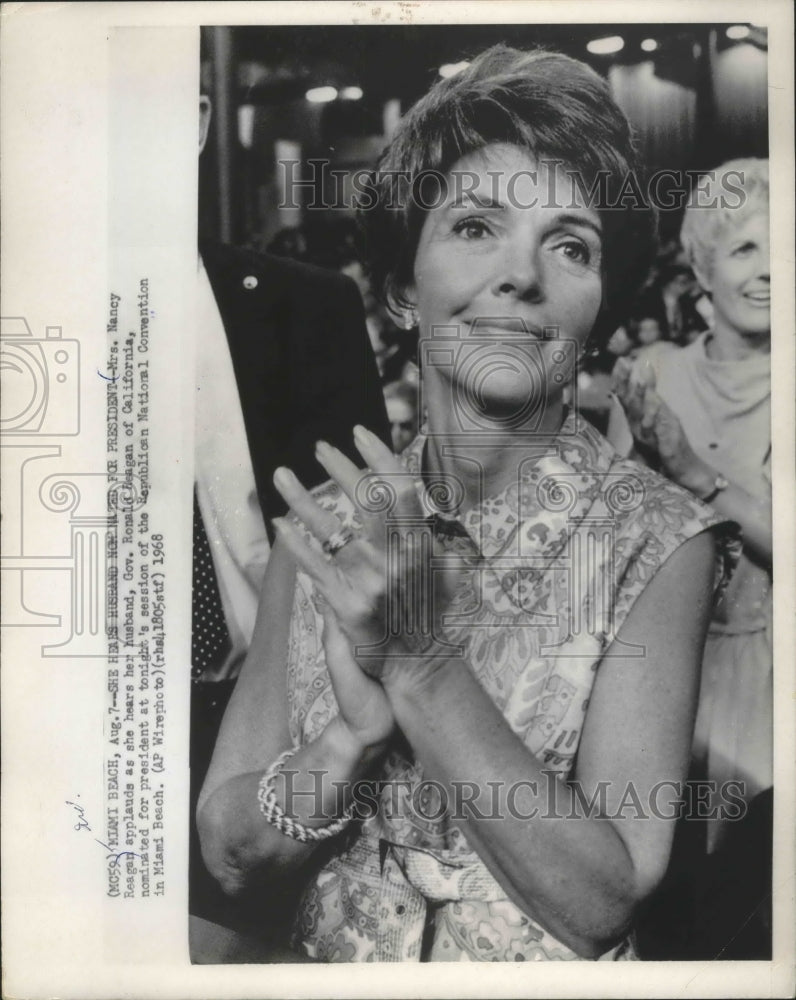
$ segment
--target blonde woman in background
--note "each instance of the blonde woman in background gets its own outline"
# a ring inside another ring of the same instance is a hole
[[[625,454],[632,443],[635,454],[741,527],[744,541],[741,562],[711,622],[705,649],[694,741],[694,775],[716,782],[719,796],[723,785],[748,804],[772,788],[772,700],[773,694],[772,601],[769,193],[767,159],[736,159],[710,173],[704,204],[687,208],[680,238],[699,282],[713,303],[713,326],[684,349],[667,352],[642,351],[632,363],[618,362],[614,389],[628,419],[621,428],[614,412],[608,437]],[[708,818],[707,851],[716,852],[733,829],[729,818]],[[770,804],[770,792],[761,800]]]

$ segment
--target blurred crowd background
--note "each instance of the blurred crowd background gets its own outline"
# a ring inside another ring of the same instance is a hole
[[[768,156],[767,81],[767,31],[763,25],[728,24],[312,26],[210,27],[202,29],[202,89],[214,102],[211,140],[200,165],[199,235],[343,271],[355,280],[362,294],[370,335],[383,383],[396,452],[412,439],[422,416],[417,413],[416,331],[401,330],[371,293],[354,222],[352,176],[373,165],[404,111],[440,76],[455,74],[474,54],[499,41],[521,48],[543,45],[583,60],[607,78],[615,99],[633,124],[648,171],[670,170],[694,183],[697,175],[735,157]],[[586,357],[578,377],[578,407],[602,432],[607,427],[611,373],[615,361],[657,341],[683,347],[711,324],[711,303],[699,287],[678,242],[683,209],[660,205],[660,253],[649,279],[604,350]],[[323,160],[334,173],[335,191],[325,190],[316,162]]]

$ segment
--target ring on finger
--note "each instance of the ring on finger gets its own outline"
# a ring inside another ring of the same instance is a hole
[[[349,543],[355,538],[354,532],[346,527],[333,533],[329,538],[322,542],[322,548],[325,553],[331,557],[333,557]]]

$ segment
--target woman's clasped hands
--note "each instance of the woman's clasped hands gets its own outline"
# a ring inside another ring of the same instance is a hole
[[[694,451],[678,417],[657,392],[655,372],[649,363],[642,361],[636,364],[620,357],[613,371],[613,392],[623,407],[637,450],[649,465],[659,469],[675,482],[698,493],[703,481],[708,477],[708,489],[712,480],[709,469]]]
[[[396,725],[390,702],[390,691],[425,679],[449,654],[448,648],[434,640],[434,627],[453,589],[452,574],[432,571],[427,519],[415,487],[413,479],[378,437],[360,426],[354,429],[354,442],[369,471],[363,472],[340,451],[323,441],[316,445],[316,458],[353,504],[362,527],[357,531],[345,528],[334,514],[322,508],[288,468],[279,468],[273,481],[293,512],[320,543],[313,547],[289,517],[273,520],[277,533],[299,566],[313,581],[315,602],[324,619],[323,642],[327,665],[340,711],[340,719],[363,749],[386,744]],[[368,501],[388,498],[389,516],[384,503]]]

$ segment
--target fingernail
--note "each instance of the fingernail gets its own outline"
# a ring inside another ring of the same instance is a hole
[[[322,440],[318,440],[316,443],[316,451],[323,455],[327,455],[331,453],[332,447],[326,442]]]
[[[354,428],[354,437],[356,440],[366,444],[368,443],[370,436],[369,432],[365,428],[360,425],[356,425]]]
[[[294,480],[293,474],[285,467],[278,467],[274,473],[274,482],[279,486],[283,486],[287,487],[291,486]]]

